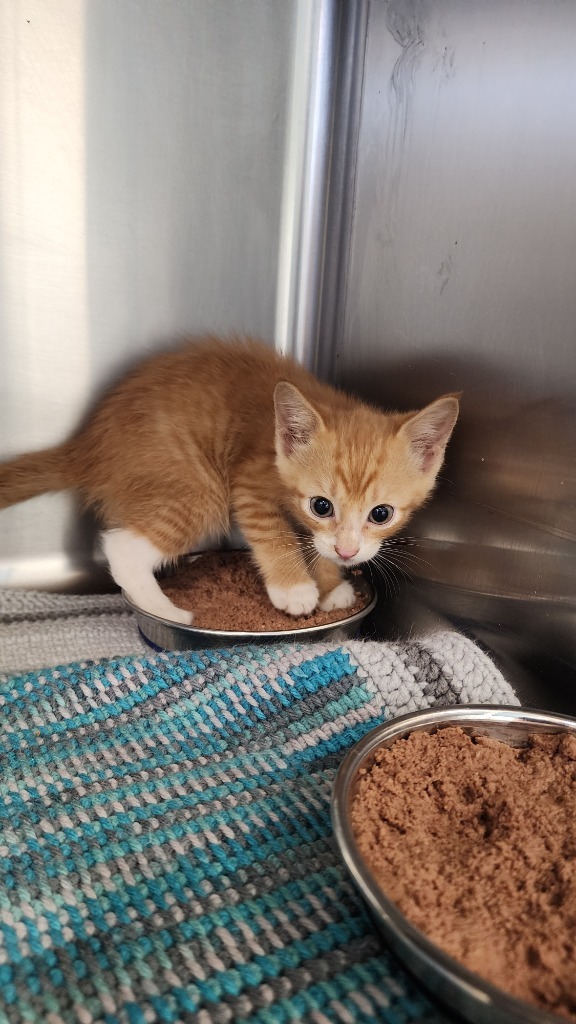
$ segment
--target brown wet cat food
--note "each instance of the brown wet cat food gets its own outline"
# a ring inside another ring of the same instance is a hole
[[[299,628],[325,625],[348,618],[366,607],[368,599],[358,592],[355,604],[345,610],[337,609],[327,612],[318,609],[309,615],[293,616],[275,609],[271,604],[262,581],[247,551],[233,552],[210,552],[202,555],[196,560],[182,564],[172,576],[160,581],[160,585],[169,598],[181,608],[194,610],[194,628],[242,631],[292,631]]]
[[[576,737],[568,735],[534,735],[526,747],[516,748],[489,738],[471,737],[455,726],[434,733],[416,732],[377,752],[373,765],[362,771],[352,809],[352,822],[359,848],[386,895],[395,902],[407,918],[447,953],[509,994],[576,1022]]]

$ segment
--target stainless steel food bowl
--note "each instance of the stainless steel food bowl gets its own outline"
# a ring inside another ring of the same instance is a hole
[[[179,624],[149,613],[135,605],[123,591],[123,598],[135,614],[142,636],[153,646],[162,650],[184,650],[216,647],[220,648],[240,644],[265,644],[294,641],[303,642],[321,640],[342,642],[356,635],[361,622],[374,608],[377,598],[374,587],[362,575],[354,578],[354,587],[365,595],[368,602],[364,608],[352,615],[346,616],[345,609],[340,619],[325,625],[309,626],[279,631],[254,631],[205,629]]]
[[[576,719],[556,714],[514,707],[485,705],[462,705],[407,714],[377,727],[352,747],[339,768],[333,789],[332,802],[332,818],[335,835],[345,864],[384,937],[409,971],[437,998],[471,1024],[566,1024],[566,1018],[546,1012],[508,995],[466,968],[442,951],[404,916],[376,882],[357,847],[350,819],[350,812],[360,769],[370,767],[377,749],[386,746],[414,731],[434,732],[446,726],[459,726],[470,734],[486,736],[517,746],[524,746],[530,734],[568,732],[576,734]]]

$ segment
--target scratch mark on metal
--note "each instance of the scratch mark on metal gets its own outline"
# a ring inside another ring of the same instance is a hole
[[[405,142],[410,116],[410,110],[414,87],[414,78],[424,46],[424,40],[422,24],[422,16],[424,12],[424,0],[395,0],[388,5],[386,21],[388,30],[401,49],[392,71],[390,85],[394,100],[396,128],[402,142]]]
[[[441,295],[448,284],[451,278],[453,267],[453,259],[451,255],[449,255],[446,260],[443,261],[437,273],[437,277],[442,279],[442,282],[439,294]]]
[[[415,77],[425,46],[423,23],[428,0],[388,0],[386,15],[386,27],[391,36],[401,49],[392,69],[388,86],[390,118],[384,155],[385,165],[385,181],[383,202],[387,224],[386,236],[390,245],[394,239],[397,204],[404,164],[404,150],[411,122]]]

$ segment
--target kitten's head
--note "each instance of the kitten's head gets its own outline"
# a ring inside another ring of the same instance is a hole
[[[281,478],[291,497],[292,511],[299,523],[311,532],[316,549],[322,555],[342,565],[353,566],[373,558],[384,540],[397,532],[431,493],[444,457],[445,448],[458,415],[458,399],[452,395],[444,396],[418,412],[403,414],[384,414],[361,404],[343,404],[342,410],[322,414],[290,383],[283,381],[276,386],[274,397],[276,420],[276,464]]]

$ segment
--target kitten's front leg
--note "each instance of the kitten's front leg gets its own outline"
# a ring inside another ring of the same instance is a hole
[[[260,501],[254,501],[245,493],[236,498],[234,505],[235,519],[251,549],[264,581],[270,601],[277,608],[294,616],[310,614],[318,605],[319,589],[308,571],[298,538],[281,512]]]
[[[322,557],[315,563],[312,571],[318,585],[320,594],[320,608],[325,611],[331,611],[337,609],[345,609],[351,607],[356,602],[356,595],[352,584],[348,581],[342,579],[341,571],[338,565],[328,559]]]

